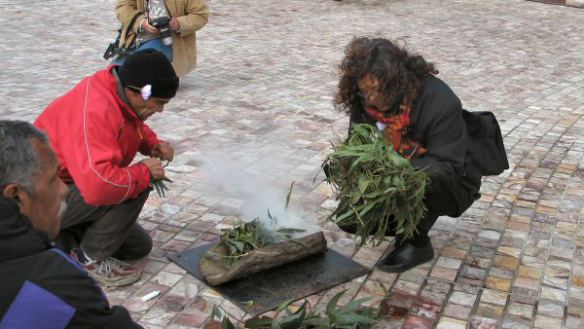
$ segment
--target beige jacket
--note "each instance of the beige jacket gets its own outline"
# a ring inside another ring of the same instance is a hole
[[[173,32],[173,59],[172,63],[178,76],[183,76],[193,70],[196,66],[196,32],[207,24],[209,11],[205,1],[203,0],[165,0],[170,15],[178,19],[180,27],[180,33]],[[121,43],[128,47],[129,40],[133,40],[138,30],[140,23],[145,17],[144,12],[145,0],[117,0],[116,13],[118,19],[124,26]],[[128,40],[124,40],[127,28],[133,16],[140,12],[128,35]]]

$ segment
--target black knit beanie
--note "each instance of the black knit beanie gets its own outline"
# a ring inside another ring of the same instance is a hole
[[[173,98],[178,88],[179,80],[170,62],[164,54],[156,50],[151,49],[147,49],[132,53],[118,69],[118,75],[123,86],[135,90],[139,90],[146,85],[151,85],[151,96],[161,98]]]

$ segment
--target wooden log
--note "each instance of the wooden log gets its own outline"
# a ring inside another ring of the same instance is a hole
[[[235,262],[229,267],[222,265],[220,255],[226,255],[226,247],[218,242],[200,261],[199,269],[205,278],[205,280],[209,285],[214,286],[245,277],[258,272],[292,262],[317,253],[325,252],[327,249],[327,244],[322,231],[299,238],[272,244],[250,251],[247,255],[243,256]]]

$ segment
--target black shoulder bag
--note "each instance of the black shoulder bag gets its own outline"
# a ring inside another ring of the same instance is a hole
[[[496,118],[493,113],[485,111],[483,112],[472,112],[463,110],[463,117],[467,125],[468,133],[471,139],[471,165],[476,168],[482,176],[498,175],[510,167],[509,165],[500,128]]]

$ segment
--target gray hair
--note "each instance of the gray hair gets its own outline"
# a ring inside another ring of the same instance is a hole
[[[36,175],[40,174],[43,168],[41,161],[33,144],[34,139],[47,143],[48,139],[46,135],[31,124],[24,121],[16,121],[0,120],[0,188],[2,189],[9,184],[18,184],[31,193],[35,191],[34,179]]]

